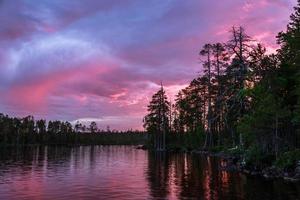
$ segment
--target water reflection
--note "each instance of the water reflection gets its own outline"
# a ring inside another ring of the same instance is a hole
[[[248,178],[242,174],[236,173],[231,173],[219,170],[224,161],[217,158],[198,155],[184,154],[171,154],[150,152],[148,155],[147,179],[149,183],[150,193],[153,198],[162,199],[245,199],[299,199],[300,189],[299,185],[293,184],[288,184],[281,181],[266,181],[257,177]]]
[[[216,158],[197,155],[158,153],[137,150],[133,147],[123,146],[84,146],[79,147],[30,147],[19,149],[4,148],[0,150],[0,199],[299,199],[299,184],[288,184],[281,181],[265,181],[254,177],[250,178],[236,173],[230,173],[218,170],[222,162]]]
[[[151,196],[158,198],[167,198],[178,199],[193,198],[214,199],[224,199],[228,194],[228,190],[227,190],[230,178],[234,178],[233,175],[218,170],[218,161],[210,157],[196,156],[185,154],[176,154],[154,153],[149,153],[148,171],[147,175],[150,186]]]

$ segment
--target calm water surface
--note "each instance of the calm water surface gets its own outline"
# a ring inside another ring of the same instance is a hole
[[[215,199],[255,199],[259,200],[274,199],[300,199],[300,184],[289,184],[282,181],[266,181],[256,177],[247,177],[238,173],[230,173],[219,170],[220,165],[224,164],[220,159],[189,154],[178,154],[156,153],[141,150],[137,150],[133,147],[127,146],[84,146],[80,147],[34,147],[23,149],[0,149],[0,199],[121,199]]]

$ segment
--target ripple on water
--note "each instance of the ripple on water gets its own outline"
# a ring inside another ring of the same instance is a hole
[[[176,154],[156,153],[139,150],[129,146],[83,146],[79,147],[39,147],[20,150],[12,149],[0,151],[0,199],[123,199],[216,199],[299,199],[299,185],[289,184],[279,181],[267,182],[257,178],[250,178],[237,173],[230,173],[218,170],[221,163],[217,158],[211,158],[198,155],[186,154]]]

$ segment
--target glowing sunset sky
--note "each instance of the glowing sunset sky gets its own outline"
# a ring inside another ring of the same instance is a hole
[[[0,112],[14,116],[34,115],[36,118],[55,119],[73,121],[78,119],[89,120],[96,120],[101,129],[109,125],[114,129],[142,128],[142,119],[146,112],[146,106],[153,93],[158,89],[160,81],[163,80],[170,96],[190,82],[201,70],[201,66],[198,62],[198,51],[205,42],[225,42],[228,38],[228,31],[232,25],[241,25],[245,27],[248,34],[272,49],[276,48],[275,37],[279,31],[284,30],[296,0],[139,0],[4,0],[0,1]]]

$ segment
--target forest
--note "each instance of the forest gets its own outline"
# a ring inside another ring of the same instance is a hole
[[[0,146],[15,146],[38,145],[91,145],[95,144],[110,145],[137,145],[146,143],[147,135],[140,131],[135,130],[121,131],[111,130],[108,126],[106,130],[99,130],[95,121],[93,121],[87,126],[77,121],[73,127],[70,122],[57,120],[53,121],[47,121],[43,119],[35,120],[33,116],[28,116],[23,118],[11,117],[0,113]]]
[[[232,27],[228,41],[211,44],[205,44],[199,51],[199,57],[204,70],[201,74],[191,81],[189,85],[178,93],[174,105],[169,102],[163,86],[153,96],[148,106],[148,113],[144,119],[144,127],[151,135],[151,146],[158,150],[170,150],[179,148],[190,149],[196,149],[214,152],[227,152],[241,156],[242,162],[258,167],[268,166],[274,164],[280,167],[295,167],[300,159],[300,34],[300,1],[298,1],[286,30],[279,33],[276,39],[279,47],[275,53],[268,53],[266,47],[247,34],[243,27]]]

